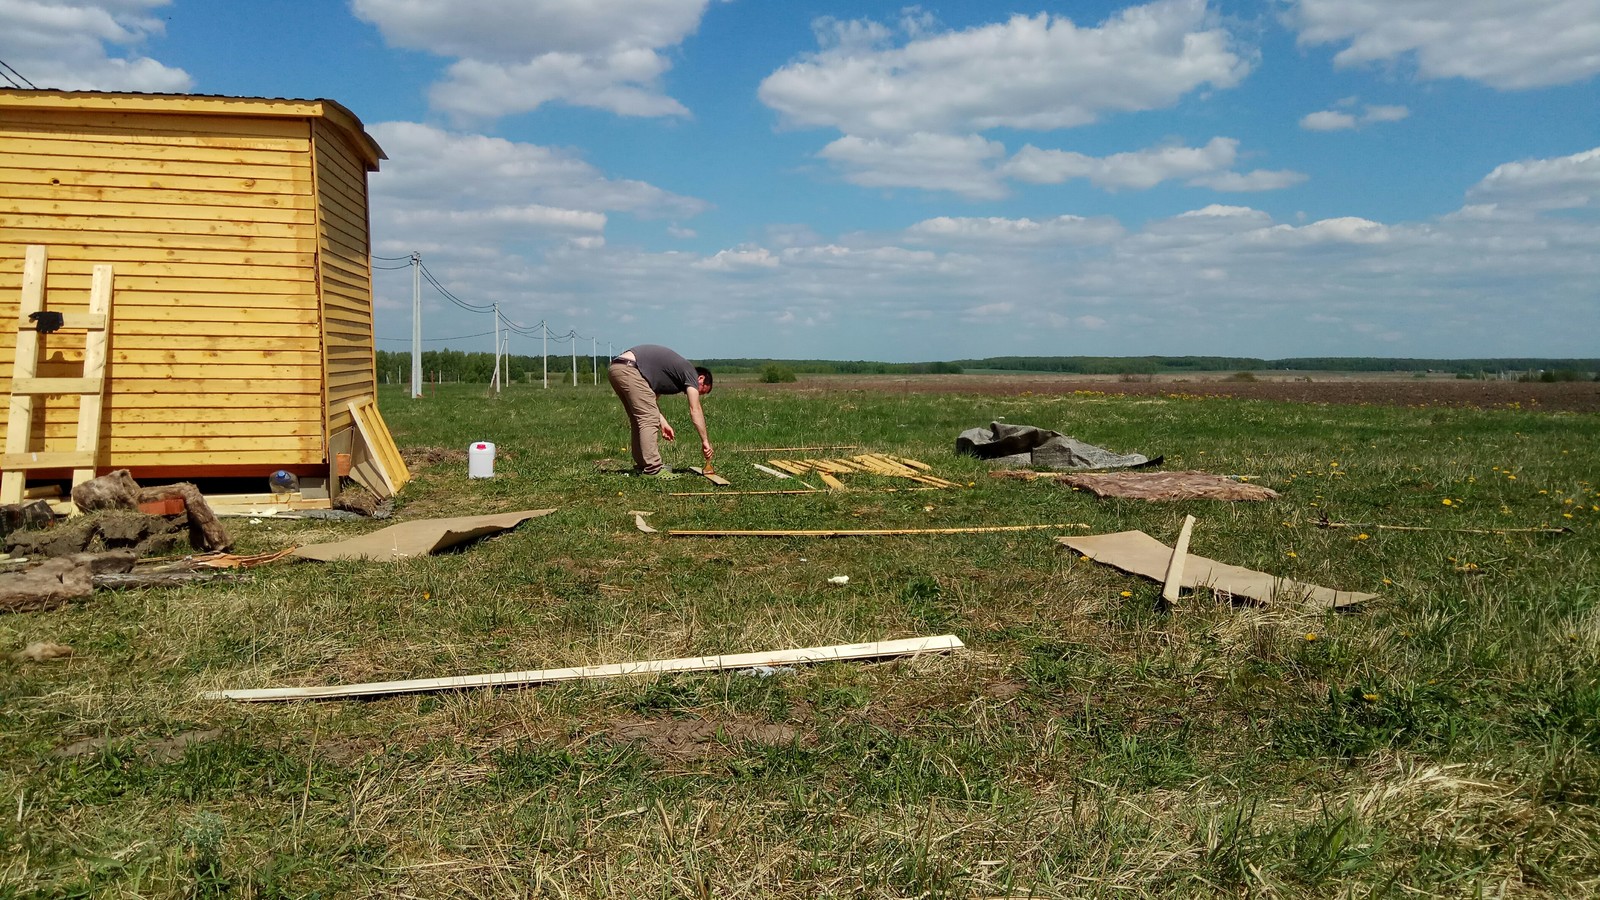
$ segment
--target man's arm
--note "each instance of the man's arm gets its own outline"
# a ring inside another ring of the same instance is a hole
[[[709,439],[704,415],[698,390],[692,386],[687,388],[685,392],[688,403],[692,421],[701,438],[703,456],[708,463],[712,460],[714,453],[712,445]]]

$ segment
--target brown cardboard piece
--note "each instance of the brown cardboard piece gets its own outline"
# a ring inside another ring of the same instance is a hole
[[[1316,609],[1341,609],[1375,598],[1376,594],[1341,591],[1300,582],[1188,554],[1182,574],[1182,586],[1192,588],[1202,586],[1267,603],[1293,603]],[[1058,541],[1092,560],[1157,581],[1164,578],[1174,550],[1142,531],[1126,531],[1112,534],[1060,537]]]
[[[553,513],[556,509],[542,509],[478,516],[417,520],[394,525],[369,534],[338,542],[305,546],[295,551],[294,557],[319,561],[354,560],[392,561],[432,554],[444,549],[494,533],[511,529],[529,519]]]

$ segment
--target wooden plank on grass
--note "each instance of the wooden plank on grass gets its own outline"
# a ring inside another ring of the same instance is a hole
[[[827,446],[785,447],[753,448],[735,449],[729,452],[753,453],[788,452],[806,452],[824,450],[858,449],[857,445],[829,445]]]
[[[921,535],[944,535],[1075,528],[1091,528],[1089,524],[1079,523],[1049,524],[910,529],[832,530],[669,530],[668,535],[676,537],[838,537]]]
[[[714,484],[721,486],[731,486],[731,482],[721,476],[714,473],[706,471],[700,467],[696,467],[690,466],[689,471],[706,478]]]
[[[482,687],[527,685],[593,679],[708,671],[737,670],[757,667],[896,657],[962,649],[964,645],[954,634],[941,636],[726,655],[628,662],[616,664],[342,685],[205,692],[201,699],[251,702],[359,697]]]
[[[1162,601],[1169,605],[1178,601],[1181,590],[1184,569],[1193,527],[1196,521],[1194,516],[1186,515],[1166,571],[1162,593]]]

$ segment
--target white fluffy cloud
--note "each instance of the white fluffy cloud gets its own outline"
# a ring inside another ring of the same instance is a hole
[[[1041,130],[1085,125],[1107,113],[1163,108],[1202,86],[1225,88],[1235,85],[1250,71],[1250,61],[1234,49],[1229,32],[1216,26],[1204,0],[1162,0],[1148,5],[1127,9],[1096,27],[1082,29],[1064,17],[1017,15],[1004,22],[953,32],[914,32],[902,46],[886,46],[889,30],[874,23],[835,24],[835,32],[851,36],[768,75],[759,88],[760,99],[795,126],[832,127],[851,135],[901,135],[918,132],[979,132],[998,127]]]
[[[463,0],[447,4],[424,0],[352,0],[354,14],[377,26],[391,44],[459,58],[429,94],[434,106],[459,118],[486,119],[530,110],[555,101],[633,116],[687,115],[688,110],[661,91],[660,78],[671,66],[663,51],[678,44],[698,27],[709,0],[589,0],[583,4],[556,0]]]
[[[951,192],[977,201],[1008,196],[1008,179],[1033,184],[1058,184],[1081,178],[1106,191],[1144,190],[1172,180],[1225,192],[1247,192],[1283,189],[1306,180],[1299,172],[1262,170],[1243,172],[1230,171],[1238,157],[1238,140],[1219,136],[1200,147],[1168,145],[1097,157],[1071,151],[1042,149],[1029,144],[1007,159],[1003,143],[976,135],[950,135],[918,133],[896,138],[871,138],[846,135],[829,144],[817,155],[837,165],[846,181],[866,187],[905,188]]]
[[[1395,105],[1368,105],[1360,114],[1338,110],[1327,110],[1315,112],[1302,117],[1299,124],[1303,130],[1320,131],[1352,130],[1369,124],[1401,121],[1410,116],[1408,107]]]
[[[194,80],[183,70],[135,53],[140,44],[163,33],[163,22],[149,12],[166,5],[170,0],[0,0],[0,56],[39,89],[174,92],[189,90]]]
[[[1592,286],[1600,280],[1600,223],[1592,217],[1542,211],[1600,200],[1600,147],[1583,154],[1502,164],[1470,191],[1470,204],[1454,214],[1422,222],[1383,222],[1351,215],[1290,224],[1249,206],[1214,204],[1125,230],[1113,220],[1065,215],[1052,218],[934,216],[897,231],[825,237],[797,229],[714,252],[645,252],[612,243],[581,248],[566,240],[528,257],[467,257],[450,271],[469,281],[453,287],[479,301],[504,298],[513,315],[530,322],[568,308],[625,341],[640,323],[649,323],[649,337],[695,352],[708,341],[737,342],[751,355],[880,359],[895,352],[926,360],[989,353],[1092,354],[1109,342],[1159,353],[1210,352],[1264,356],[1389,353],[1398,344],[1414,355],[1582,355],[1600,323]],[[1508,290],[1540,296],[1540,316],[1507,315]],[[771,325],[828,324],[813,333]],[[485,204],[482,216],[512,215]]]
[[[1272,191],[1305,180],[1299,173],[1279,171],[1231,172],[1239,150],[1238,140],[1219,136],[1200,147],[1165,145],[1096,157],[1073,151],[1026,145],[1008,158],[1005,144],[983,133],[996,128],[1049,131],[1091,124],[1107,115],[1169,107],[1197,89],[1234,87],[1253,65],[1203,0],[1160,0],[1124,10],[1094,27],[1080,27],[1067,18],[1040,13],[958,31],[941,31],[929,15],[912,8],[895,27],[875,22],[822,19],[814,24],[820,50],[774,72],[763,81],[758,96],[794,127],[830,127],[844,133],[819,152],[848,182],[866,187],[948,191],[976,201],[1008,196],[1011,181],[1053,185],[1080,178],[1104,190],[1145,190],[1172,179],[1224,191]]]
[[[1056,150],[1041,150],[1030,145],[1023,148],[1005,165],[1005,172],[1018,179],[1033,183],[1058,183],[1075,178],[1084,178],[1104,190],[1147,189],[1167,180],[1198,177],[1231,168],[1237,156],[1238,140],[1218,136],[1202,147],[1166,146],[1096,158],[1079,153]]]
[[[1468,198],[1480,204],[1543,210],[1593,207],[1600,208],[1600,147],[1560,158],[1511,162],[1498,166],[1468,192]]]
[[[477,209],[528,204],[580,210],[626,212],[644,217],[691,217],[707,209],[704,201],[671,193],[644,182],[607,178],[590,164],[566,151],[489,136],[452,132],[415,122],[376,123],[369,130],[391,159],[372,181],[374,193],[398,207],[430,206],[442,209]]]
[[[992,164],[1005,154],[1004,144],[975,135],[954,135],[927,133],[914,133],[892,138],[866,137],[846,135],[825,146],[817,155],[838,165],[847,181],[861,186],[889,188],[900,187],[951,191],[972,198],[985,199],[1003,196],[1007,193]]]
[[[1419,76],[1430,79],[1462,77],[1503,89],[1523,89],[1573,83],[1600,73],[1600,14],[1593,0],[1292,0],[1286,17],[1302,45],[1342,44],[1334,62],[1341,67],[1413,59]]]
[[[982,218],[938,217],[919,222],[906,229],[906,237],[913,241],[924,241],[948,244],[972,244],[1030,246],[1049,244],[1105,243],[1121,237],[1125,232],[1121,224],[1111,217],[1092,218],[1064,215],[1052,219],[1042,220],[989,217]]]

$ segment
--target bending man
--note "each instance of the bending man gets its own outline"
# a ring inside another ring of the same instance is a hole
[[[608,380],[622,403],[630,420],[632,453],[635,473],[653,476],[665,474],[658,446],[658,435],[669,441],[675,440],[675,431],[659,410],[658,400],[660,396],[682,393],[686,396],[692,421],[701,439],[703,457],[709,465],[713,458],[713,448],[709,439],[700,399],[712,392],[713,375],[707,368],[695,366],[679,354],[661,345],[643,344],[624,351],[611,361],[608,371]]]

